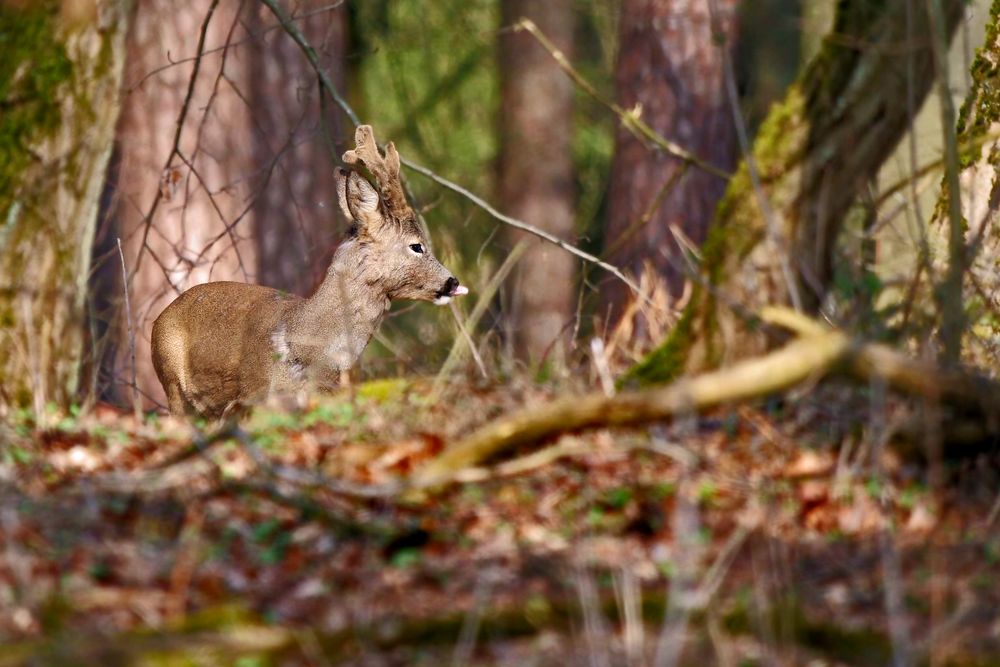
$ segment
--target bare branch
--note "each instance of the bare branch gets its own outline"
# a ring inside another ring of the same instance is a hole
[[[146,73],[134,83],[125,89],[125,94],[131,93],[152,77],[171,68],[197,60],[200,56],[209,55],[227,50],[232,47],[240,46],[259,38],[276,29],[284,27],[280,25],[270,25],[240,40],[228,41],[224,45],[206,49],[198,55],[176,60],[171,60],[165,65],[153,69]],[[291,21],[303,21],[314,16],[334,10],[343,5],[346,0],[338,0],[330,4],[308,11],[296,14],[291,17]]]
[[[701,159],[677,144],[662,136],[641,119],[638,110],[625,110],[615,103],[605,100],[589,82],[573,68],[565,56],[530,19],[522,18],[514,27],[515,32],[524,30],[533,36],[549,53],[557,63],[578,86],[594,99],[617,115],[625,128],[641,140],[650,143],[656,148],[683,161],[684,163],[693,165],[712,175],[728,180],[732,175],[724,170]]]
[[[126,313],[128,342],[131,365],[131,384],[134,416],[138,419],[141,415],[141,406],[136,375],[136,336],[130,299],[128,273],[120,237],[116,239],[122,274],[122,284],[124,296],[124,306]]]
[[[543,230],[518,219],[503,214],[483,199],[461,186],[406,158],[401,158],[402,165],[461,195],[496,219],[503,223],[534,235],[565,250],[570,253],[607,271],[623,282],[637,294],[641,294],[638,284],[626,276],[619,268],[604,261]],[[321,85],[356,127],[362,124],[358,116],[348,102],[340,95],[326,71],[321,66],[316,52],[300,29],[295,25],[280,6],[276,0],[260,0],[275,16],[286,32],[302,50],[318,77]],[[722,176],[729,177],[723,172],[713,172],[711,167],[690,156],[690,161],[699,166]],[[676,147],[678,157],[685,153],[682,148]]]
[[[172,167],[175,156],[179,153],[180,143],[186,117],[193,97],[204,52],[205,41],[212,17],[220,0],[212,0],[201,27],[197,46],[195,59],[186,94],[178,119],[170,153],[161,173],[165,173]],[[162,189],[158,187],[153,201],[144,218],[145,227],[135,264],[127,282],[129,287],[140,269],[144,252],[147,248],[147,241],[153,218],[162,198]]]
[[[402,158],[402,163],[412,170],[461,195],[496,219],[510,226],[532,234],[569,252],[607,271],[623,282],[637,294],[641,294],[638,284],[629,278],[617,267],[604,261],[599,258],[576,247],[546,231],[500,212],[482,198],[461,186],[406,158]]]

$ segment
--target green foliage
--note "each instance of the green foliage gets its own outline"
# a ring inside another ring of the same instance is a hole
[[[281,562],[291,541],[291,535],[288,531],[283,529],[281,522],[276,519],[268,519],[253,526],[251,530],[251,535],[259,550],[256,555],[259,562],[264,565],[274,565]]]
[[[900,491],[897,503],[900,507],[912,510],[920,499],[927,496],[927,489],[918,484],[913,484]]]
[[[617,119],[598,102],[578,88],[575,87],[573,141],[574,166],[577,179],[577,230],[581,237],[579,245],[600,254],[600,241],[603,235],[605,194],[609,181],[614,148]],[[617,12],[617,6],[594,2],[581,5],[577,17],[576,45],[573,61],[576,68],[597,90],[606,99],[615,99],[612,75],[616,48],[617,29],[605,12]]]
[[[773,102],[782,98],[788,86],[800,69],[804,54],[803,39],[807,32],[813,33],[806,39],[818,39],[822,36],[816,31],[824,26],[816,24],[817,18],[822,24],[820,4],[832,1],[822,0],[812,5],[791,0],[758,0],[754,2],[743,2],[738,5],[740,34],[735,47],[734,68],[741,91],[741,107],[750,132],[754,134],[768,114]],[[792,19],[796,14],[801,14],[798,21]],[[776,17],[788,17],[784,20],[776,20]]]
[[[625,508],[633,498],[633,491],[628,487],[623,486],[609,490],[605,497],[605,503],[612,508],[616,510],[621,510]]]
[[[636,385],[645,385],[666,382],[674,379],[683,372],[686,359],[686,353],[692,342],[693,326],[695,319],[695,309],[689,305],[684,311],[680,319],[663,342],[642,360],[630,368],[622,378],[619,384],[623,386]]]
[[[328,424],[337,427],[345,427],[356,421],[363,419],[363,416],[356,415],[353,405],[347,402],[322,402],[304,415],[301,421],[302,425],[308,428],[320,424]]]
[[[392,555],[391,560],[392,566],[402,569],[417,566],[422,560],[422,553],[420,549],[416,547],[405,547],[397,551]]]
[[[669,482],[660,482],[653,487],[651,495],[655,500],[662,501],[669,497],[673,496],[676,492],[676,484]]]
[[[499,20],[497,3],[488,0],[444,0],[434,3],[407,3],[385,2],[359,3],[356,8],[356,34],[364,39],[365,52],[357,74],[357,108],[362,118],[378,127],[379,135],[395,142],[401,153],[476,191],[489,192],[492,185],[491,166],[498,151],[494,126],[499,93],[493,39]],[[464,217],[460,202],[441,201],[425,214],[439,244],[446,234],[466,234],[467,230],[457,231],[456,222]],[[411,185],[420,204],[438,198],[438,187],[422,178],[413,178]]]
[[[712,507],[717,501],[718,493],[718,489],[714,483],[708,479],[699,484],[697,491],[697,496],[700,503],[707,507]]]
[[[492,190],[494,161],[496,153],[495,117],[498,104],[498,84],[493,40],[499,21],[498,4],[484,0],[445,0],[433,3],[403,3],[380,0],[352,4],[353,38],[359,47],[352,96],[359,117],[374,126],[378,137],[395,142],[401,154],[475,191],[487,193]],[[487,216],[460,199],[442,192],[436,184],[404,171],[416,207],[425,216],[436,256],[473,290],[478,283],[477,271],[491,270],[489,258],[480,265],[475,261],[479,250],[496,226]],[[414,348],[413,362],[428,371],[441,363],[454,332],[449,310],[422,307],[389,319],[382,326],[382,340],[373,340],[367,355],[372,376],[392,374],[378,364],[410,355],[401,341],[419,344],[419,357]]]
[[[395,142],[401,154],[482,195],[504,211],[504,203],[495,199],[498,149],[497,118],[499,107],[498,40],[503,39],[499,4],[493,0],[443,0],[433,3],[410,3],[375,0],[352,5],[354,53],[358,54],[352,99],[361,118],[375,126],[378,137]],[[467,201],[404,169],[418,208],[424,212],[436,255],[474,292],[494,272],[503,247],[500,224]],[[604,199],[614,145],[615,118],[591,98],[576,90],[572,148],[576,171],[577,219],[581,246],[599,252]],[[372,376],[389,375],[379,364],[407,355],[403,340],[415,343],[411,365],[425,371],[439,367],[455,334],[452,315],[447,310],[421,307],[390,318],[383,324],[383,341],[373,341],[367,355]],[[608,99],[614,96],[612,71],[617,33],[613,21],[618,9],[593,0],[577,3],[575,65]]]
[[[368,381],[358,386],[356,392],[358,399],[364,399],[371,400],[377,403],[382,403],[402,398],[405,394],[412,384],[411,380],[404,378],[384,378]]]
[[[986,24],[986,33],[983,47],[978,49],[971,68],[972,86],[969,93],[960,110],[957,125],[957,132],[960,145],[960,164],[963,169],[970,166],[979,158],[980,150],[976,139],[985,135],[989,130],[992,124],[1000,120],[1000,0],[994,0],[991,6],[989,19]],[[990,162],[995,165],[1000,164],[995,148],[990,157]]]

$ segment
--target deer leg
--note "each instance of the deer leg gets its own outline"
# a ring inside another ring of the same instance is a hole
[[[168,407],[171,414],[177,417],[181,417],[186,416],[188,404],[183,395],[179,382],[168,382],[165,387],[168,403]]]

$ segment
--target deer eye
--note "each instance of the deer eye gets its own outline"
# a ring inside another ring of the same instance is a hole
[[[410,250],[417,254],[422,254],[425,252],[422,244],[416,243],[409,246]]]

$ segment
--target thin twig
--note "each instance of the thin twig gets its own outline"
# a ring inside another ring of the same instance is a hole
[[[275,0],[260,0],[270,10],[285,31],[301,49],[319,78],[322,86],[355,126],[361,125],[360,119],[346,100],[333,84],[328,72],[322,67],[318,54],[301,31]]]
[[[484,614],[487,609],[494,587],[494,583],[489,573],[484,573],[477,580],[474,597],[474,606],[464,618],[452,656],[452,666],[461,667],[472,663],[472,656]]]
[[[637,294],[641,294],[638,284],[626,276],[619,268],[604,261],[599,258],[572,245],[547,231],[502,213],[480,197],[465,188],[406,158],[401,158],[401,162],[410,169],[425,176],[435,182],[461,195],[496,219],[510,226],[532,234],[561,248],[572,254],[593,264],[612,274],[627,285]]]
[[[528,241],[523,238],[512,250],[478,295],[478,300],[464,323],[466,330],[474,330],[487,309],[500,285],[526,250]],[[441,367],[435,379],[431,393],[432,400],[436,400],[444,387],[445,381],[459,360],[465,338],[456,338],[451,350]]]
[[[561,50],[556,47],[531,19],[521,18],[513,27],[514,31],[525,31],[532,35],[576,84],[594,99],[617,115],[625,128],[640,139],[671,155],[708,173],[727,180],[732,177],[730,173],[696,156],[682,147],[659,134],[641,119],[637,109],[625,110],[618,105],[603,98],[600,94],[571,64]]]
[[[197,60],[198,55],[176,60],[170,60],[169,51],[167,55],[169,62],[165,65],[157,67],[146,73],[134,83],[127,87],[124,91],[126,95],[130,94],[142,85],[148,79],[166,70]],[[245,38],[235,41],[228,41],[221,46],[205,49],[200,55],[209,55],[227,50],[232,47],[236,47],[255,40],[278,28],[284,28],[280,25],[272,25],[250,34]],[[317,15],[333,11],[344,4],[347,0],[338,0],[337,2],[292,16],[291,21],[302,21]]]
[[[696,503],[691,500],[687,493],[681,492],[677,496],[671,520],[671,528],[674,535],[672,561],[674,571],[669,578],[666,595],[666,608],[656,645],[653,664],[659,667],[674,667],[678,664],[685,643],[684,638],[697,596],[696,570],[704,552],[704,547],[699,538],[700,526],[699,510]],[[682,472],[682,487],[691,485],[689,469]]]
[[[173,161],[179,150],[181,138],[187,116],[194,93],[202,61],[206,38],[212,17],[220,0],[212,0],[201,27],[193,67],[184,101],[176,123],[176,128],[170,153],[160,174],[166,173],[173,165]],[[163,197],[163,188],[158,187],[152,203],[144,218],[145,225],[134,268],[127,281],[129,287],[140,269],[150,230],[152,228],[153,218]]]
[[[489,379],[489,374],[486,369],[484,362],[467,328],[464,326],[460,312],[457,304],[453,301],[450,305],[452,314],[461,335],[465,340],[476,364],[479,371],[484,379]]]
[[[141,416],[141,402],[138,391],[136,361],[136,339],[130,300],[128,274],[120,237],[116,237],[117,247],[120,260],[123,284],[124,304],[126,315],[128,340],[131,370],[131,380],[133,411],[138,420]]]
[[[640,217],[631,223],[619,237],[604,250],[604,257],[612,257],[619,250],[641,229],[651,222],[653,218],[674,187],[683,177],[687,173],[688,164],[683,164],[677,169],[673,170],[655,194],[649,205]]]

